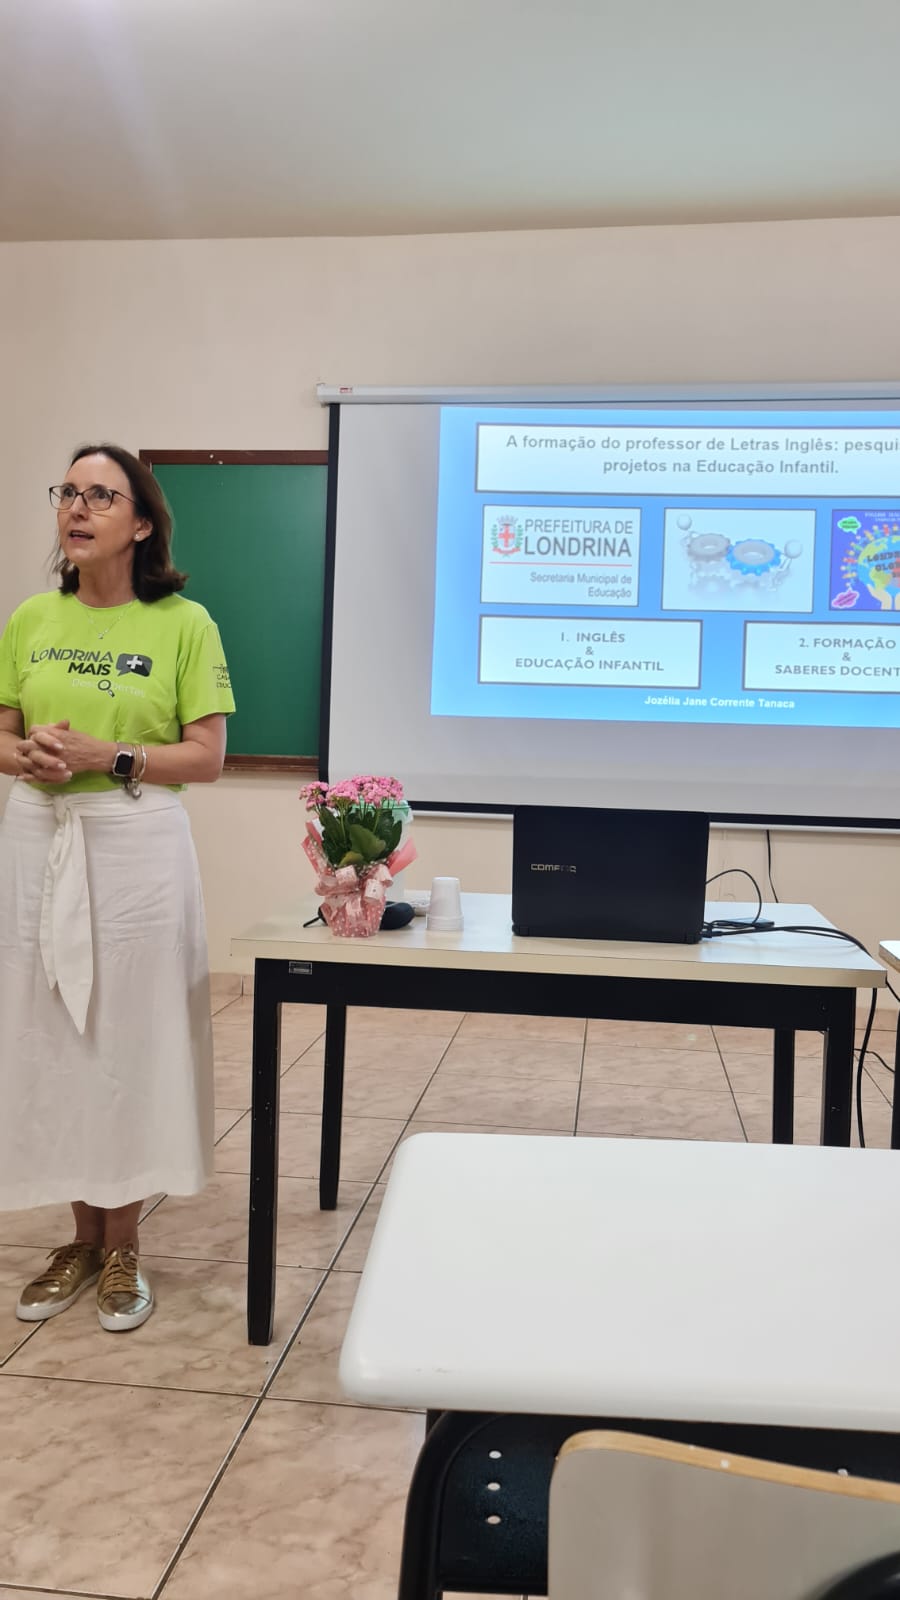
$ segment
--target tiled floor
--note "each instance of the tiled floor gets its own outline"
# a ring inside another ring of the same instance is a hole
[[[101,1332],[89,1293],[68,1314],[33,1330],[13,1317],[17,1290],[70,1228],[66,1207],[0,1217],[0,1600],[68,1595],[181,1600],[393,1600],[404,1495],[425,1422],[420,1415],[363,1409],[344,1402],[336,1380],[337,1357],[396,1145],[412,1132],[430,1129],[739,1140],[768,1138],[770,1113],[769,1036],[736,1030],[405,1012],[355,1012],[350,1022],[341,1197],[336,1213],[318,1212],[316,1174],[324,1015],[295,1008],[285,1012],[276,1339],[268,1350],[247,1346],[244,1321],[251,999],[217,996],[217,1177],[205,1194],[193,1199],[151,1199],[142,1233],[143,1254],[155,1281],[159,1308],[143,1329],[117,1339]],[[798,1040],[797,1138],[817,1139],[821,1041]],[[873,1059],[863,1094],[867,1143],[888,1144],[891,1075]],[[892,1064],[894,1039],[887,1020],[870,1047]]]

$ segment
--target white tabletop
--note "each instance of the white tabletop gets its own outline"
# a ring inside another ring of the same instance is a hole
[[[351,1400],[397,1407],[632,1417],[886,1430],[900,1430],[900,1366],[894,1334],[900,1325],[900,1275],[894,1270],[900,1213],[900,1163],[892,1151],[557,1137],[422,1134],[403,1143],[395,1160],[342,1352],[339,1375]]]
[[[886,965],[895,970],[900,970],[900,941],[886,941],[879,944],[879,957]]]
[[[456,934],[429,933],[425,918],[417,918],[407,928],[362,939],[338,939],[322,924],[304,929],[303,923],[316,915],[319,901],[312,895],[286,912],[267,918],[231,942],[232,955],[246,959],[316,960],[340,963],[603,976],[873,988],[885,984],[885,969],[854,946],[834,939],[777,931],[708,940],[692,945],[516,937],[511,930],[511,896],[495,894],[463,894],[464,928]],[[764,907],[764,914],[782,928],[788,925],[832,927],[812,906],[779,904]],[[753,916],[757,905],[728,903],[707,905],[707,917]]]

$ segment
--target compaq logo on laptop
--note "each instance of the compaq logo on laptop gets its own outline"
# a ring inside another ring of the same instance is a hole
[[[558,872],[577,873],[577,866],[573,864],[545,863],[531,863],[530,868],[532,872]]]

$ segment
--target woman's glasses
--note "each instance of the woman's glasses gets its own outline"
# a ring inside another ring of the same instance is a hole
[[[74,485],[67,483],[49,488],[50,503],[57,509],[71,509],[79,497],[83,498],[86,507],[93,511],[105,511],[111,507],[116,496],[136,505],[134,500],[120,491],[110,489],[102,485],[94,485],[83,491],[77,490]]]

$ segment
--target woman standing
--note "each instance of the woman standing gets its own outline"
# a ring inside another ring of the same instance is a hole
[[[178,594],[186,579],[171,564],[171,516],[153,473],[127,451],[109,444],[79,449],[50,498],[58,514],[58,591],[35,595],[16,610],[0,638],[0,772],[17,777],[0,828],[0,1210],[69,1200],[74,1213],[74,1240],[53,1251],[48,1267],[22,1290],[16,1315],[35,1322],[65,1311],[96,1280],[100,1324],[111,1332],[137,1327],[153,1310],[153,1294],[137,1253],[141,1203],[152,1193],[195,1194],[212,1174],[212,1045],[203,905],[188,819],[176,792],[189,782],[215,782],[224,764],[226,715],[235,709],[219,634],[205,609]]]

